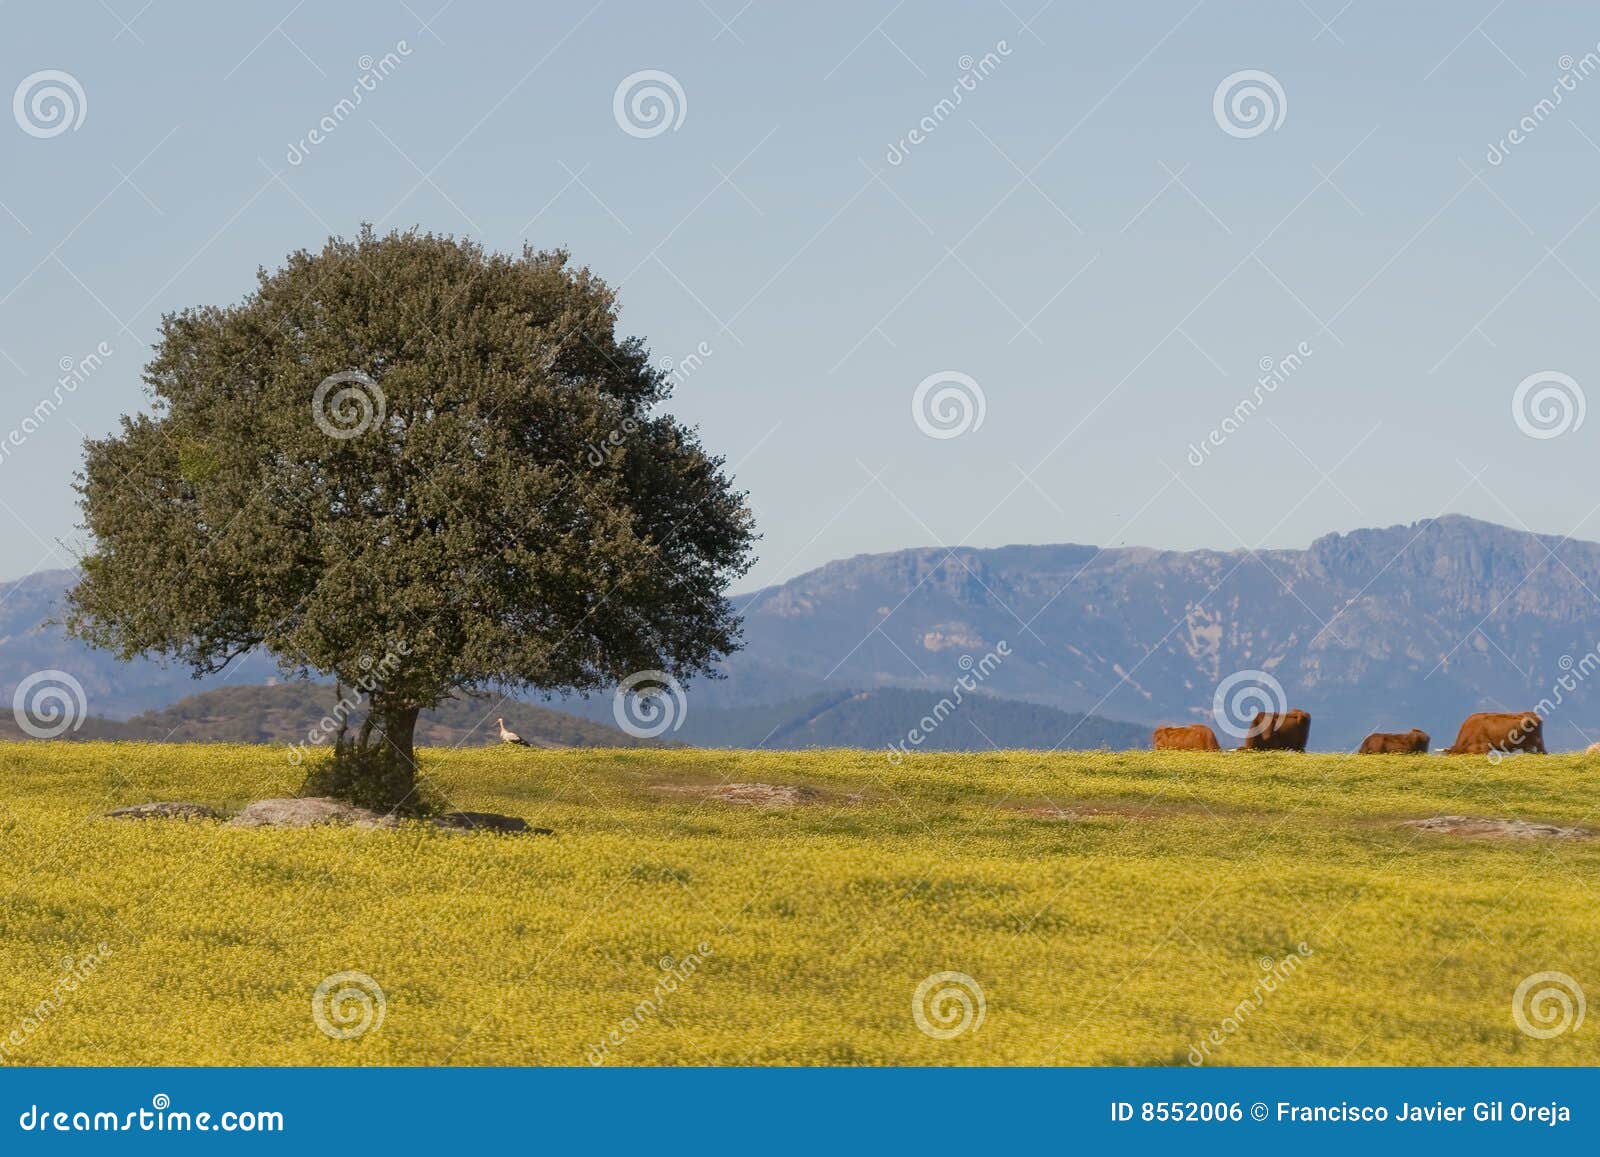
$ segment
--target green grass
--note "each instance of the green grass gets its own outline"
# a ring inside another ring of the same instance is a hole
[[[614,1030],[608,1064],[1182,1064],[1215,1028],[1209,1064],[1600,1064],[1600,1020],[1544,1041],[1517,1030],[1511,996],[1526,975],[1559,970],[1600,995],[1600,840],[1474,841],[1413,831],[1398,821],[1444,813],[1600,825],[1595,761],[1575,756],[1507,759],[1141,752],[916,756],[895,767],[880,752],[482,751],[425,753],[429,774],[456,807],[513,813],[557,832],[552,838],[456,835],[420,830],[245,831],[208,823],[110,821],[94,817],[114,805],[173,798],[231,807],[294,789],[300,775],[275,747],[28,743],[0,745],[0,1062],[30,1064],[585,1064]],[[312,993],[324,977],[347,969],[368,973],[384,990],[384,1021],[357,1039],[330,1039],[313,1022]],[[932,1039],[913,1022],[911,997],[925,977],[950,970],[974,977],[984,996],[983,1022],[949,1040]],[[760,811],[654,788],[726,781],[812,785],[821,798],[797,809]],[[80,961],[102,941],[110,952],[72,991],[54,990],[65,956]],[[1296,956],[1295,970],[1254,1008],[1235,1016],[1270,963]],[[651,1009],[664,958],[682,975]],[[1033,815],[1055,805],[1080,818]]]

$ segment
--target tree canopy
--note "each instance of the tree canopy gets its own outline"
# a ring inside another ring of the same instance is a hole
[[[395,797],[412,789],[415,714],[458,691],[595,690],[647,669],[680,678],[705,672],[738,642],[739,625],[724,591],[752,562],[753,525],[742,494],[693,431],[656,409],[672,386],[638,337],[618,337],[615,291],[561,251],[493,254],[468,241],[414,232],[377,235],[368,227],[355,240],[331,239],[320,252],[295,252],[238,305],[197,307],[166,316],[146,375],[152,410],[124,418],[113,436],[89,440],[77,489],[94,546],[71,598],[69,625],[86,639],[124,655],[168,655],[206,674],[263,645],[292,673],[324,673],[370,694],[370,719],[354,748],[388,753],[385,784],[344,788]]]

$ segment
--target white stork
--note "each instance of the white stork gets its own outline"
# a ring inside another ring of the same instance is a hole
[[[531,746],[520,735],[506,727],[503,718],[497,718],[500,740],[505,744],[525,746]]]

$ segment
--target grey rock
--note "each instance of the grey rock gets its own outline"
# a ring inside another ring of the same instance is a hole
[[[328,797],[266,799],[255,802],[243,809],[231,822],[231,826],[252,827],[302,828],[323,825],[338,825],[392,829],[400,827],[410,818],[361,807]],[[484,831],[512,834],[553,834],[552,829],[532,827],[522,818],[481,812],[450,812],[428,818],[423,822],[436,828],[449,831]]]
[[[231,822],[231,826],[256,827],[302,828],[323,825],[343,825],[391,828],[398,827],[401,821],[398,817],[347,803],[327,797],[265,799],[249,804]]]
[[[105,818],[132,819],[142,820],[147,819],[218,820],[224,817],[217,810],[205,805],[189,802],[164,802],[145,803],[117,808],[105,813]]]

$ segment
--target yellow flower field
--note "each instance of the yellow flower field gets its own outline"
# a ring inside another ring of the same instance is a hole
[[[1600,827],[1600,761],[1573,756],[1505,759],[1150,752],[912,756],[896,767],[881,752],[545,751],[506,749],[422,753],[432,784],[455,807],[520,815],[554,835],[503,836],[423,830],[246,830],[206,821],[98,819],[108,807],[152,800],[192,800],[227,809],[294,790],[300,777],[279,748],[18,742],[0,747],[0,1064],[1132,1064],[1600,1064],[1600,1014],[1577,1024],[1574,985],[1600,997],[1600,839],[1477,840],[1407,828],[1400,821],[1450,813]],[[818,794],[796,807],[764,809],[706,798],[693,789],[728,782],[808,786]]]

